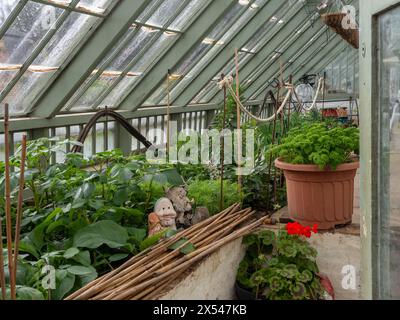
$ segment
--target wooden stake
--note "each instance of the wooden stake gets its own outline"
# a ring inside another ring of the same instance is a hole
[[[242,135],[239,133],[241,129],[241,112],[239,104],[237,103],[237,142],[238,174],[238,192],[239,196],[241,194],[242,186]],[[236,95],[239,101],[240,97],[240,88],[239,69],[238,54],[238,50],[236,47],[235,52],[235,58],[236,80]]]
[[[2,296],[2,300],[5,300],[6,298],[6,288],[5,284],[4,265],[3,248],[2,229],[2,221],[1,223],[2,218],[0,215],[0,283]]]
[[[225,85],[223,88],[223,119],[221,135],[221,142],[220,151],[221,149],[220,158],[221,173],[220,184],[220,209],[222,212],[223,208],[224,197],[223,193],[224,169],[224,150],[225,152],[224,144],[225,140],[224,133],[226,119],[227,95],[227,91]],[[224,78],[224,74],[221,74],[221,80],[225,79]]]
[[[19,247],[20,229],[22,217],[23,195],[25,184],[24,176],[25,172],[26,148],[27,136],[23,134],[22,139],[21,149],[22,153],[21,156],[20,171],[19,188],[18,197],[18,201],[16,219],[14,247],[13,276],[13,280],[16,285],[17,266],[18,264]]]
[[[166,146],[167,150],[166,151],[167,161],[169,161],[169,157],[170,139],[170,70],[168,70],[167,75],[167,80],[166,85],[167,85],[166,89],[167,93],[167,115],[167,129]]]
[[[6,205],[5,209],[6,217],[6,228],[7,246],[8,260],[8,264],[10,279],[10,285],[11,299],[16,299],[15,290],[15,285],[13,277],[13,270],[12,237],[12,230],[11,207],[11,201],[10,170],[10,165],[9,134],[9,108],[8,104],[5,104],[4,125],[5,152],[5,195]]]

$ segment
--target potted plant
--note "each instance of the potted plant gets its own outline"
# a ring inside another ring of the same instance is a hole
[[[243,241],[247,246],[246,253],[238,268],[236,286],[236,292],[239,299],[247,300],[256,299],[279,300],[323,300],[327,298],[327,294],[334,298],[332,286],[327,278],[320,275],[316,261],[317,252],[306,240],[313,232],[317,232],[317,226],[312,227],[306,227],[296,223],[290,223],[286,225],[286,230],[281,230],[276,233],[272,231],[262,231],[244,237]]]
[[[274,147],[270,150],[277,158],[275,162],[276,167],[283,170],[286,179],[288,208],[291,219],[305,225],[311,226],[316,222],[321,229],[331,229],[338,225],[343,225],[351,222],[353,213],[354,187],[354,180],[359,164],[357,155],[359,148],[359,130],[354,127],[347,127],[326,122],[322,123],[307,124],[291,130],[288,135],[279,146]]]

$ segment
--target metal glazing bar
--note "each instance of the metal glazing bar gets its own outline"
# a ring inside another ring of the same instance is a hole
[[[40,41],[33,51],[23,64],[21,68],[0,94],[0,102],[2,102],[26,71],[32,63],[37,57],[53,36],[58,30],[68,17],[72,11],[64,11],[58,18],[54,24],[50,29]],[[78,4],[80,0],[72,0],[70,6],[72,8]]]
[[[71,97],[81,85],[90,75],[96,67],[108,53],[113,48],[120,38],[139,16],[152,0],[138,0],[133,3],[130,1],[120,1],[116,7],[111,11],[109,15],[96,30],[96,32],[88,39],[75,57],[71,61],[56,80],[52,84],[50,88],[45,92],[41,96],[32,106],[31,116],[46,118],[52,117],[62,109]]]
[[[294,9],[295,13],[283,26],[274,32],[253,57],[253,58],[243,62],[241,66],[240,76],[245,79],[249,74],[254,72],[254,70],[249,71],[248,68],[249,61],[254,61],[253,64],[263,63],[273,51],[277,50],[284,40],[281,39],[286,39],[292,35],[294,29],[298,28],[300,25],[304,24],[305,17],[301,6]],[[226,57],[221,57],[220,59],[223,64],[219,63],[217,67],[212,68],[213,64],[209,64],[207,67],[210,74],[207,76],[203,73],[202,77],[198,77],[197,81],[192,81],[189,87],[184,90],[180,95],[173,103],[177,105],[185,105],[195,97],[207,84],[210,79],[214,76],[216,71],[221,70],[226,63]],[[271,14],[269,11],[267,20],[264,13],[257,17],[264,23],[266,19],[267,21],[271,18]],[[250,32],[255,31],[250,29],[247,35],[243,34],[245,42],[241,46],[245,45],[248,41],[250,36]],[[229,51],[231,56],[233,56],[234,46],[232,46]],[[282,3],[278,2],[281,6]],[[274,13],[277,10],[273,10]]]
[[[198,61],[197,64],[202,62],[202,60],[215,46],[216,45],[221,47],[221,51],[226,45],[227,44],[219,45],[215,44],[215,45],[209,45],[209,49],[202,53],[201,57],[197,57]],[[248,9],[254,4],[254,0],[252,0],[237,13],[240,14],[245,14]],[[224,27],[229,33],[229,29],[238,21],[235,19],[231,19]],[[156,104],[160,104],[160,103],[163,99],[165,97],[165,93],[163,92],[155,99],[154,103]],[[180,81],[176,81],[172,83],[170,87],[170,91],[171,91],[182,82]],[[215,39],[215,42],[218,43],[218,40],[222,39],[225,35],[225,33],[224,33],[217,39]],[[186,74],[181,76],[184,78],[190,70],[188,70]],[[218,54],[215,52],[214,57]],[[254,10],[258,10],[261,8],[258,8]],[[201,71],[200,69],[199,72]],[[184,89],[183,87],[182,90]]]
[[[133,38],[139,33],[140,28],[136,27],[131,30],[130,34],[126,36],[124,40],[120,43],[119,43],[117,47],[109,57],[99,67],[96,73],[90,77],[89,81],[85,82],[83,86],[81,86],[77,92],[71,100],[67,104],[65,110],[70,110],[75,104],[84,94],[91,86],[102,74],[113,62],[116,57],[121,54],[121,53],[129,43],[131,43]],[[153,6],[147,13],[143,20],[149,19],[154,13],[159,5],[164,1],[162,0],[158,0],[157,4]],[[136,25],[140,25],[136,22],[135,23]]]
[[[89,15],[101,18],[103,18],[107,17],[107,13],[106,12],[102,13],[96,12],[92,10],[87,9],[83,7],[79,7],[79,3],[77,7],[72,8],[68,5],[72,2],[66,3],[64,4],[46,0],[31,0],[31,1],[42,4],[60,8],[60,9],[64,9],[70,11],[77,12],[83,14]]]
[[[144,47],[125,68],[120,76],[97,98],[92,107],[92,109],[96,109],[101,103],[108,95],[123,79],[126,75],[136,64],[148,51],[154,43],[161,38],[161,34],[160,36],[152,38]],[[185,7],[189,4],[191,0],[184,0],[179,6],[178,10],[167,20],[163,27],[165,28],[169,26],[179,15]]]
[[[13,23],[25,6],[27,4],[28,0],[20,0],[3,23],[0,29],[0,38],[1,40],[6,33],[9,28]]]
[[[185,31],[184,36],[180,37],[168,51],[154,64],[144,76],[141,81],[130,88],[130,91],[116,107],[123,109],[135,110],[153,93],[154,89],[159,87],[163,83],[166,72],[166,68],[173,69],[183,60],[186,55],[198,45],[217,24],[227,11],[237,3],[235,0],[225,0],[223,1],[211,1],[209,5],[205,8],[196,20],[194,20],[190,27]]]

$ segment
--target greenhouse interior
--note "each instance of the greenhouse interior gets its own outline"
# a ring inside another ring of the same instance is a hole
[[[400,300],[400,183],[400,169],[395,165],[400,155],[400,0],[0,0],[0,300],[349,300]]]

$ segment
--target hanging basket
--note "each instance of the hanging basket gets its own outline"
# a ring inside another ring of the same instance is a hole
[[[360,48],[359,47],[359,30],[358,28],[354,29],[344,29],[342,25],[342,20],[346,17],[346,13],[336,12],[338,13],[329,13],[321,15],[321,18],[323,22],[331,28],[334,32],[338,34],[351,45],[356,49]]]

